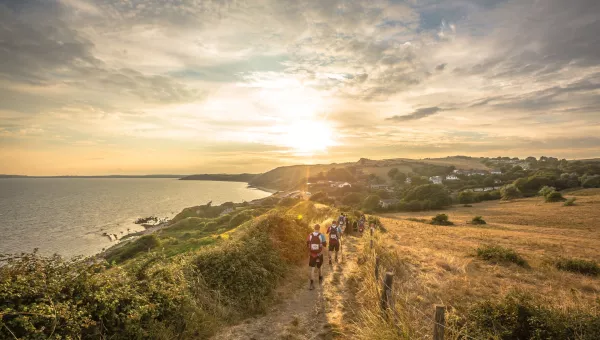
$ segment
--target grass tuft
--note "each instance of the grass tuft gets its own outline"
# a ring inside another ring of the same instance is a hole
[[[600,275],[600,266],[594,261],[581,259],[569,258],[560,258],[555,264],[556,268],[560,270],[572,272],[592,276],[596,276]]]
[[[486,221],[481,217],[483,216],[476,216],[472,219],[471,223],[475,225],[485,225],[486,223]]]
[[[519,266],[523,267],[527,267],[527,262],[517,253],[513,249],[504,247],[497,245],[483,245],[476,249],[477,257],[490,262],[495,263],[513,263]]]

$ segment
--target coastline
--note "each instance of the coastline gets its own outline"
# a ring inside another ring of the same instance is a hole
[[[259,186],[255,186],[251,185],[248,183],[247,188],[260,190],[263,191],[267,192],[272,194],[272,195],[277,193],[281,191],[280,190],[263,187]]]
[[[171,226],[172,217],[156,225],[140,224],[146,229],[124,235],[120,238],[111,239],[111,242],[116,242],[109,247],[95,254],[91,255],[91,257],[96,258],[102,257],[109,252],[119,248],[143,236],[152,234],[158,232]],[[270,194],[271,195],[252,201],[259,201],[276,195],[284,191],[257,186],[253,186],[248,183],[247,188],[262,191]],[[110,234],[105,233],[101,236],[111,238]],[[185,207],[182,211],[186,209]]]

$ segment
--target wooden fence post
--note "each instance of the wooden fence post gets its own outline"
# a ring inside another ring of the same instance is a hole
[[[433,340],[443,340],[444,338],[445,322],[445,306],[441,305],[436,305],[435,308],[434,325],[434,329]]]
[[[378,280],[379,276],[379,256],[376,256],[375,261],[375,279]]]
[[[370,244],[370,248],[372,251],[373,247],[373,240],[371,237]]]
[[[391,295],[392,290],[393,280],[394,274],[390,272],[386,272],[385,277],[383,283],[383,285],[380,302],[382,311],[384,311],[385,312],[387,308],[392,306],[391,300],[392,294]]]

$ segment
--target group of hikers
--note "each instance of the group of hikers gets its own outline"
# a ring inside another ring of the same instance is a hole
[[[309,252],[310,283],[309,287],[310,291],[314,289],[314,277],[315,269],[318,273],[319,284],[322,284],[323,278],[321,267],[324,261],[323,254],[324,249],[328,246],[328,253],[327,251],[329,265],[332,265],[332,252],[334,260],[338,264],[338,253],[342,251],[342,237],[350,223],[348,217],[342,213],[336,221],[335,219],[325,232],[329,235],[328,240],[326,236],[320,232],[321,227],[318,223],[314,225],[314,231],[308,235],[307,244]],[[363,214],[359,220],[354,222],[354,229],[363,234],[366,219]],[[371,228],[374,228],[374,224],[371,222]]]

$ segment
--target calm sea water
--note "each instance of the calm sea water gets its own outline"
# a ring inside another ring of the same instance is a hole
[[[136,218],[153,215],[159,217],[172,217],[184,208],[207,203],[212,200],[214,205],[229,201],[238,202],[247,201],[268,196],[268,192],[247,188],[247,183],[200,181],[182,181],[174,179],[81,179],[74,178],[64,179],[45,178],[41,179],[19,178],[17,179],[0,179],[0,253],[10,253],[31,252],[35,248],[39,248],[40,253],[48,255],[55,253],[65,256],[84,255],[92,255],[114,244],[103,233],[117,234],[119,238],[129,232],[143,230],[143,227],[133,224]]]

